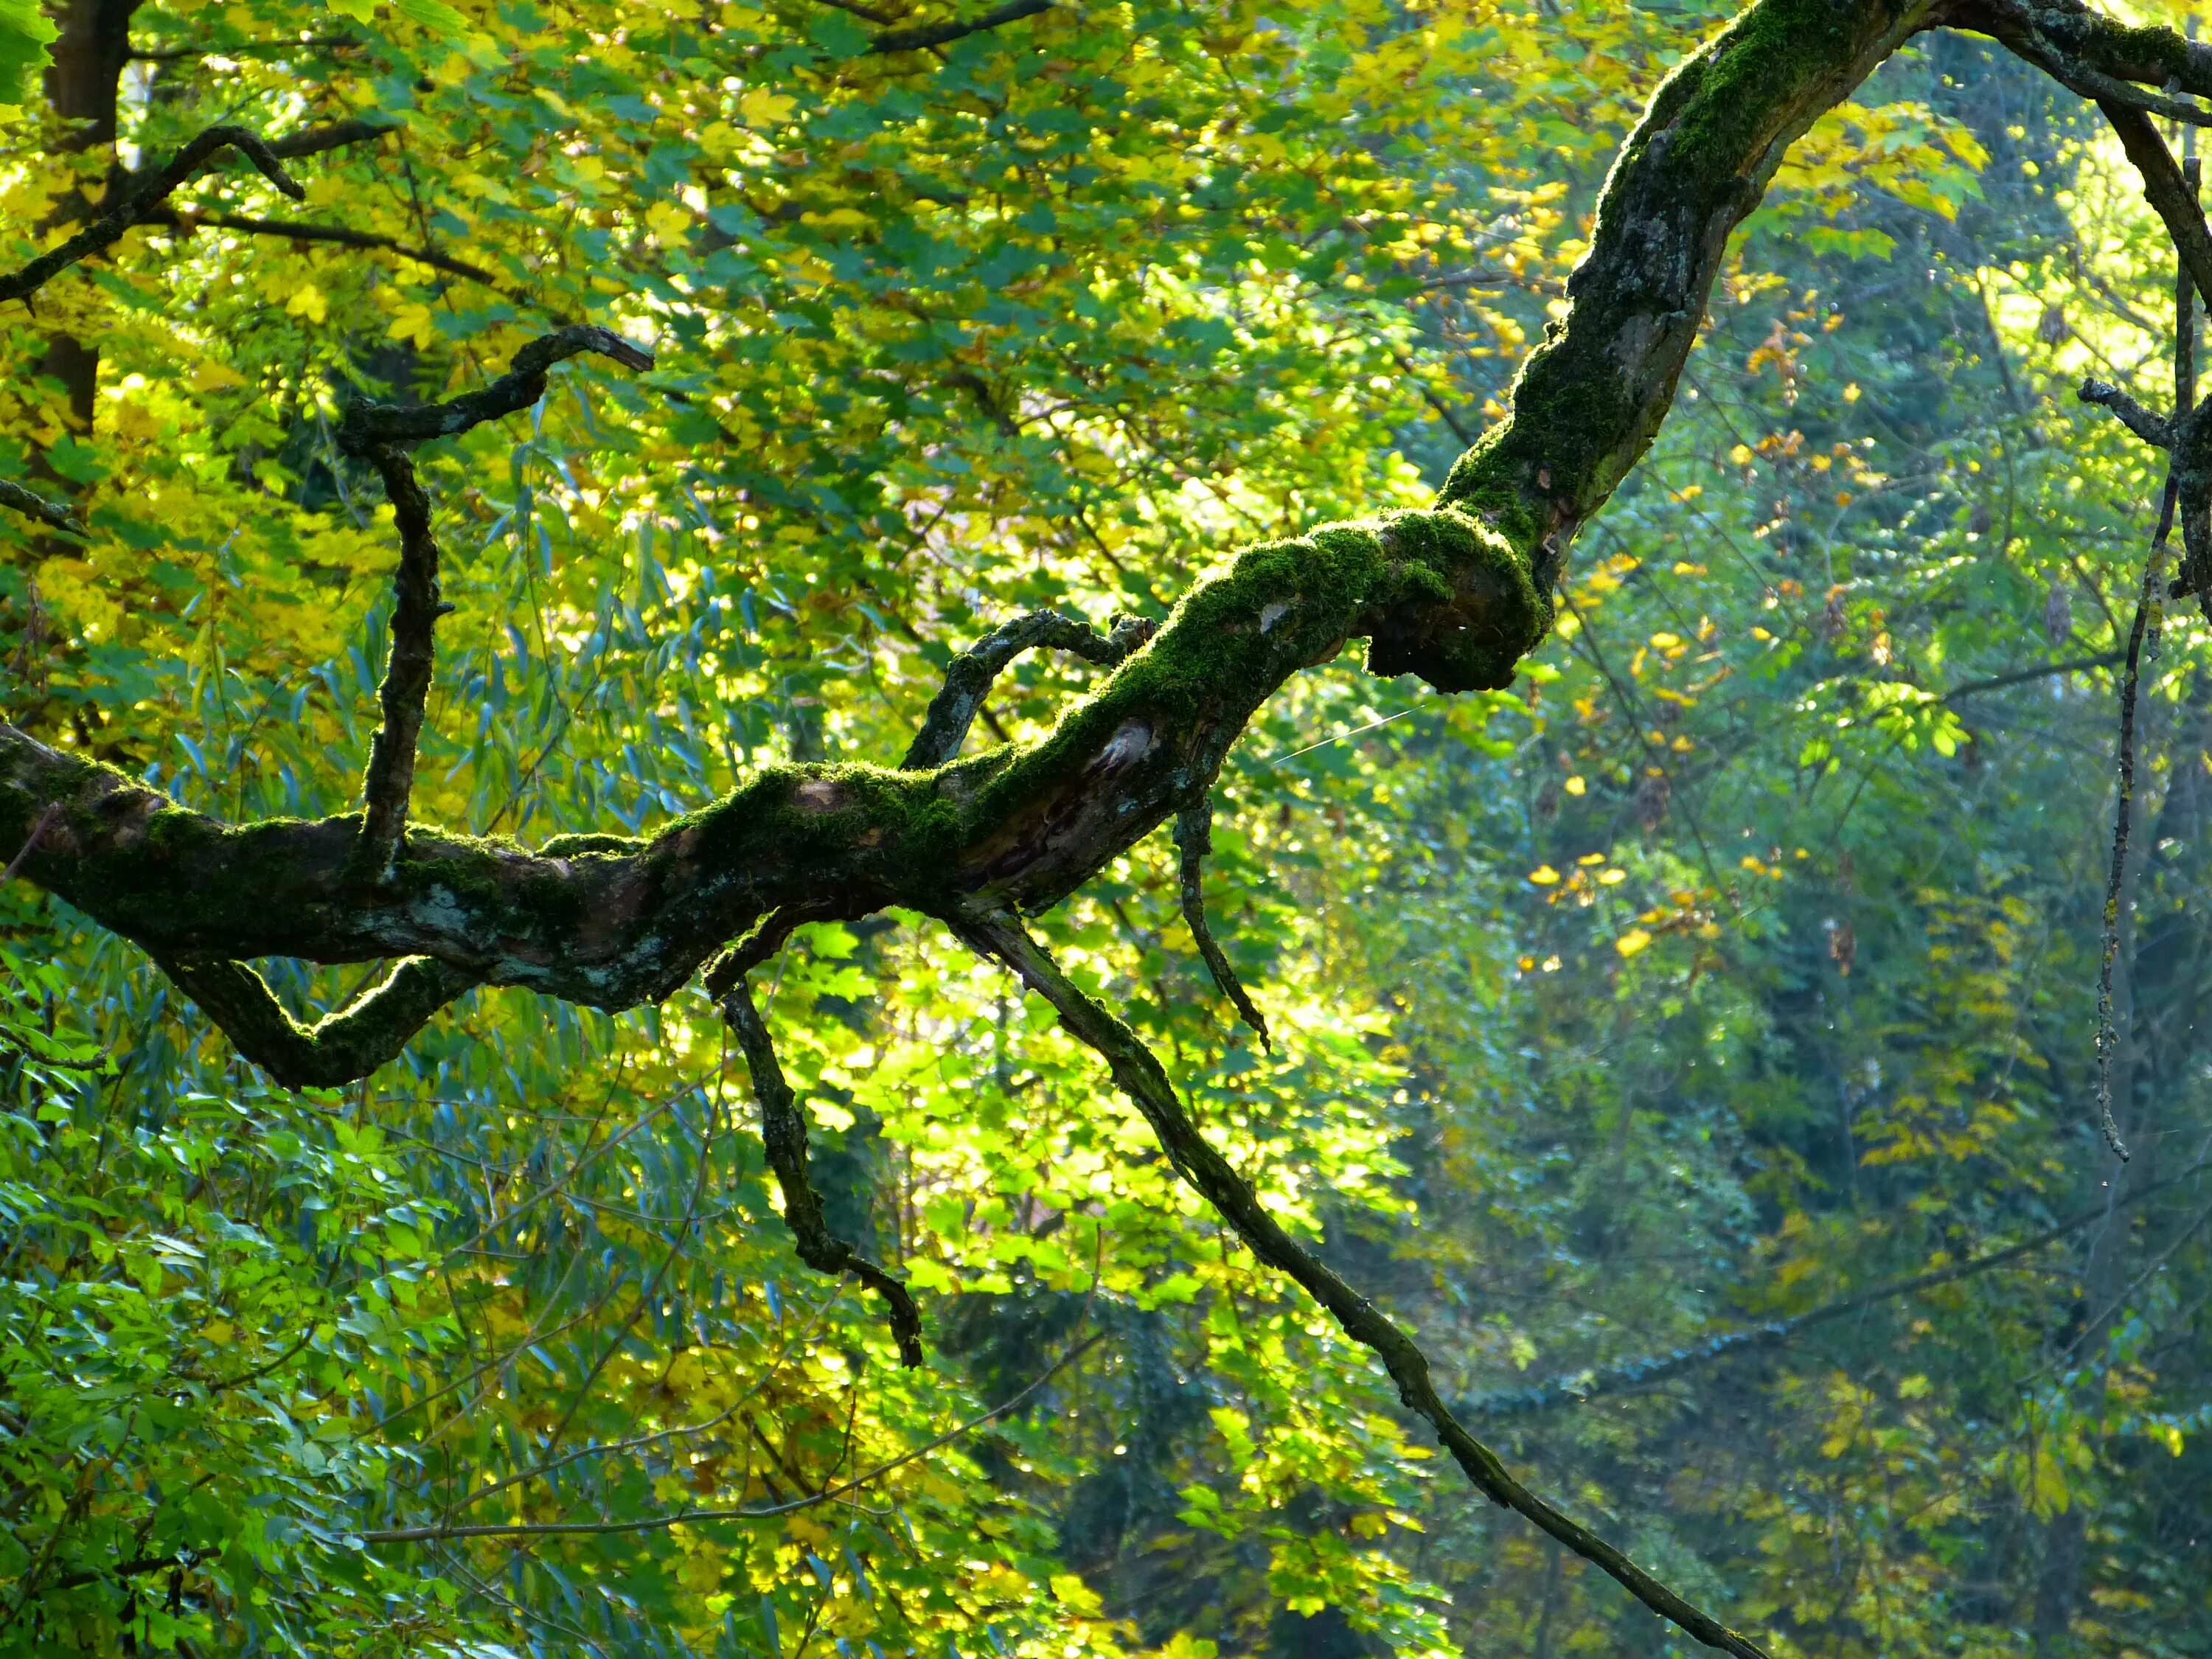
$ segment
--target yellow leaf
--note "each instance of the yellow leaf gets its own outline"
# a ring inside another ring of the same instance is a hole
[[[431,343],[434,331],[428,307],[420,304],[402,306],[395,315],[388,331],[388,337],[410,341],[419,349],[426,348]]]
[[[757,127],[780,126],[788,120],[796,103],[795,99],[774,94],[759,87],[747,89],[738,101],[738,112],[748,125]]]
[[[325,297],[313,283],[305,283],[292,293],[284,307],[289,314],[303,317],[311,323],[319,325],[325,320],[327,306]]]
[[[1561,879],[1559,872],[1547,863],[1529,872],[1528,878],[1531,883],[1542,886],[1555,884]]]
[[[1635,927],[1629,930],[1616,939],[1614,947],[1619,954],[1625,958],[1635,956],[1649,946],[1653,942],[1653,936],[1644,928]]]
[[[1072,1613],[1084,1617],[1097,1617],[1103,1612],[1103,1601],[1080,1577],[1072,1574],[1052,1576],[1048,1583],[1054,1598]]]

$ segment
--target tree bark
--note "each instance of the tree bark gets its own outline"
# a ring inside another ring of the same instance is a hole
[[[1756,204],[1790,143],[1917,32],[1948,21],[2124,77],[2154,74],[2183,90],[2212,90],[2212,55],[2166,30],[2122,29],[2069,0],[1760,0],[1669,75],[1625,147],[1601,196],[1589,252],[1569,281],[1570,307],[1522,365],[1504,418],[1459,460],[1437,505],[1250,549],[1185,596],[1158,633],[1042,738],[923,770],[814,763],[771,767],[650,839],[572,836],[533,850],[413,825],[384,880],[362,879],[360,816],[230,826],[181,808],[111,770],[0,726],[0,848],[22,847],[50,805],[59,816],[27,850],[23,872],[114,931],[172,960],[289,956],[325,963],[422,955],[464,975],[612,1010],[669,996],[721,948],[780,913],[856,917],[895,904],[939,916],[1047,908],[1205,792],[1251,715],[1291,675],[1364,637],[1373,672],[1415,672],[1442,691],[1504,686],[1550,629],[1553,596],[1573,538],[1645,452],[1668,408],[1733,229]],[[114,89],[132,0],[73,0],[66,41],[69,107],[89,109],[85,141],[112,140]]]

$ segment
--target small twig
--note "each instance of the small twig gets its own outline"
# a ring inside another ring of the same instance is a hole
[[[1173,834],[1180,856],[1179,879],[1182,914],[1218,988],[1229,999],[1243,1021],[1257,1034],[1264,1047],[1272,1053],[1272,1039],[1266,1023],[1211,931],[1205,908],[1202,888],[1204,860],[1212,851],[1212,804],[1210,793],[1202,793],[1178,813]]]

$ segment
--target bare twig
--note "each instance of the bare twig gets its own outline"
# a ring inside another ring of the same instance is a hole
[[[1010,0],[972,21],[964,22],[956,21],[884,31],[873,37],[867,50],[872,55],[917,51],[948,45],[971,35],[989,31],[1052,9],[1056,0]]]

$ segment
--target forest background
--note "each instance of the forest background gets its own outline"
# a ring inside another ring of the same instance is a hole
[[[1929,35],[1803,138],[1738,245],[1659,446],[1577,547],[1556,635],[1510,690],[1446,698],[1341,664],[1291,682],[1229,757],[1207,897],[1276,1046],[1234,1023],[1179,920],[1176,854],[1158,836],[1040,925],[1086,982],[1111,988],[1274,1209],[1420,1331],[1448,1394],[1525,1478],[1784,1656],[2212,1653],[2211,1040],[2194,1029],[2212,857],[2212,691],[2203,623],[2173,615],[2142,694],[2138,845],[2119,957],[2118,1164],[2094,1127],[2094,1028],[2122,644],[2161,482],[2148,453],[2070,396],[2087,372],[2165,401],[2172,257],[2113,144],[2078,99],[1969,36]],[[363,120],[362,140],[298,161],[297,206],[242,166],[210,174],[102,261],[0,315],[0,474],[70,494],[84,536],[0,524],[0,696],[7,720],[226,816],[344,811],[373,728],[397,548],[372,477],[332,442],[341,384],[425,397],[480,381],[550,321],[589,317],[655,348],[650,374],[579,359],[537,407],[424,456],[451,559],[416,812],[487,835],[651,830],[769,759],[896,756],[958,649],[1023,609],[1152,616],[1237,545],[1431,495],[1562,298],[1607,164],[1656,80],[1725,15],[1695,0],[1018,6],[563,4],[169,0],[131,9],[108,116],[24,88],[0,136],[8,267],[78,191],[221,119],[270,134]],[[924,1293],[929,1363],[902,1370],[871,1299],[799,1264],[771,1198],[744,1070],[703,994],[614,1018],[509,991],[474,992],[366,1085],[286,1092],[237,1057],[142,955],[21,879],[0,889],[0,1650],[29,1653],[1553,1656],[1693,1651],[1591,1567],[1472,1495],[1413,1429],[1366,1356],[1233,1243],[1049,1014],[918,916],[810,927],[759,988],[816,1129],[831,1218]],[[1000,678],[976,743],[1039,730],[1091,671],[1035,657]],[[270,970],[300,1012],[342,1004],[358,970]]]

